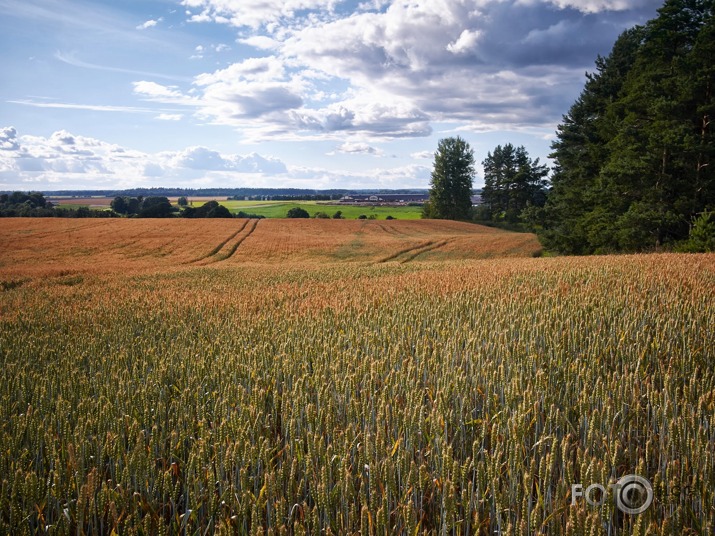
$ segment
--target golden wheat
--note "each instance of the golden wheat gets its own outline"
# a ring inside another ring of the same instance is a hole
[[[346,262],[330,256],[348,238],[330,238],[319,257],[280,249],[280,228],[262,220],[226,262],[193,263],[228,238],[238,241],[251,229],[240,221],[224,227],[196,226],[198,238],[156,228],[152,244],[179,242],[175,257],[155,257],[156,273],[145,258],[125,272],[116,256],[95,270],[83,269],[79,259],[61,261],[78,271],[59,275],[21,264],[5,265],[0,303],[0,352],[3,376],[0,388],[0,534],[119,534],[712,534],[715,529],[715,352],[715,255],[663,255],[575,258],[501,258],[477,260],[420,255],[409,261],[379,261],[413,242],[471,238],[458,223],[429,231],[429,221],[386,229],[404,232],[408,239],[390,238],[378,226],[355,227],[370,254],[367,262]],[[610,500],[597,509],[582,501],[571,504],[571,484],[613,483],[627,473],[638,473],[654,483],[654,504],[640,516],[623,515]],[[318,252],[325,228],[309,222],[301,238],[282,238]],[[126,239],[153,229],[126,222]],[[75,221],[61,221],[66,232],[101,234],[95,226],[69,231]],[[106,247],[100,235],[86,255],[94,260]],[[237,254],[252,242],[253,262],[238,262]],[[48,232],[46,223],[24,222],[33,233]],[[269,261],[256,261],[264,238]],[[273,262],[280,258],[299,258],[300,262]]]

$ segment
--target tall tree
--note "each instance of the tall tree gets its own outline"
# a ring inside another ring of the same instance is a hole
[[[601,224],[608,225],[611,220],[597,205],[604,195],[598,178],[608,154],[607,145],[612,138],[617,127],[608,113],[609,106],[617,99],[643,41],[643,27],[636,27],[626,31],[617,39],[609,56],[596,58],[596,72],[586,74],[587,79],[584,89],[563,119],[557,130],[557,137],[552,146],[553,152],[550,156],[554,161],[555,165],[545,209],[547,226],[541,237],[547,247],[566,253],[582,254],[592,252],[593,234],[598,234]]]
[[[423,217],[441,219],[469,219],[472,205],[471,197],[475,172],[473,151],[468,143],[460,137],[451,137],[440,140],[435,155],[434,166],[431,178],[430,196],[423,212]]]
[[[546,209],[546,229],[542,237],[547,247],[568,253],[647,250],[684,240],[695,217],[715,204],[715,170],[710,164],[715,153],[710,119],[715,115],[713,88],[715,81],[714,0],[667,0],[654,20],[621,35],[608,58],[597,62],[598,72],[589,78],[582,94],[560,126],[553,148],[556,168]]]
[[[485,185],[482,191],[482,203],[487,207],[492,219],[513,222],[518,222],[523,210],[530,206],[543,206],[546,198],[545,190],[546,184],[545,178],[548,173],[548,166],[540,164],[539,159],[532,160],[523,146],[515,147],[511,144],[503,146],[497,146],[492,153],[488,153],[486,158],[483,162]]]

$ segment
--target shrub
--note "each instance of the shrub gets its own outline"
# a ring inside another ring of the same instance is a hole
[[[289,209],[286,216],[288,218],[310,218],[309,213],[305,209],[298,207],[294,207]]]

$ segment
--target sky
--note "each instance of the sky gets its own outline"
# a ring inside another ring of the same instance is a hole
[[[598,55],[607,55],[620,32],[654,17],[661,1],[645,0],[0,0],[0,44],[2,67],[0,90],[0,190],[118,189],[155,186],[204,188],[215,187],[377,188],[428,188],[434,155],[439,139],[459,135],[471,144],[477,164],[476,188],[482,185],[481,161],[499,144],[523,145],[532,157],[547,161],[556,126],[580,93]]]

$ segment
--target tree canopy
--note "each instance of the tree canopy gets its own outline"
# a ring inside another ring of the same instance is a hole
[[[423,217],[442,219],[470,219],[472,203],[471,197],[475,172],[474,165],[474,154],[469,144],[460,137],[451,137],[440,140],[435,154],[434,167],[431,177],[430,197],[424,208]]]
[[[293,207],[287,211],[286,218],[310,218],[309,213],[304,209],[300,207]]]
[[[228,208],[219,204],[216,200],[211,200],[196,208],[184,205],[181,216],[187,218],[232,218],[233,216]]]
[[[543,206],[546,200],[545,179],[549,171],[547,166],[540,164],[539,159],[532,160],[523,146],[515,147],[510,143],[503,146],[497,146],[493,152],[488,153],[486,158],[483,162],[485,184],[481,196],[483,205],[487,212],[482,214],[487,219],[498,221],[517,222],[521,220],[522,212],[530,206]]]
[[[544,214],[543,240],[547,247],[564,253],[581,254],[615,251],[643,251],[673,245],[688,238],[693,222],[706,210],[715,207],[715,170],[711,164],[715,154],[711,123],[715,110],[715,28],[712,0],[667,0],[655,18],[642,27],[636,27],[623,33],[616,42],[609,56],[597,59],[595,72],[589,75],[581,95],[564,117],[552,147],[556,166]]]

